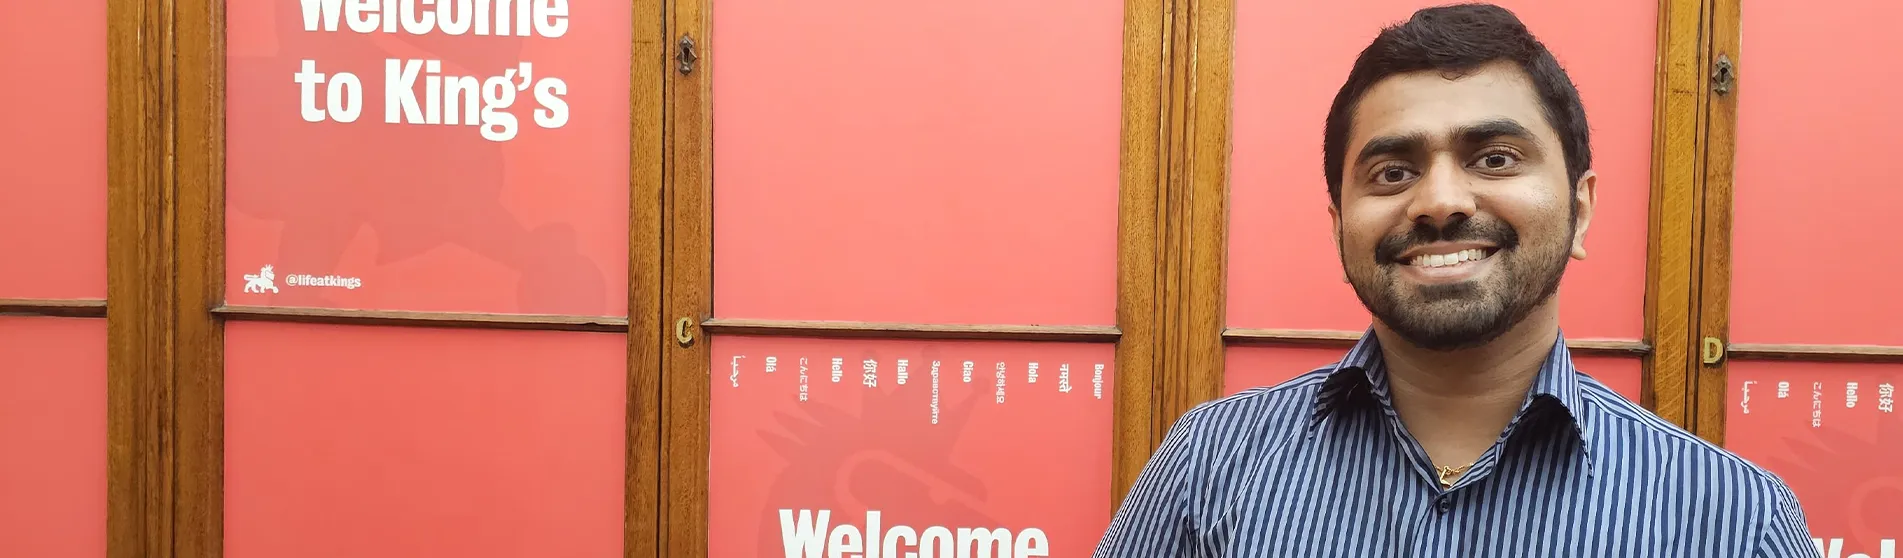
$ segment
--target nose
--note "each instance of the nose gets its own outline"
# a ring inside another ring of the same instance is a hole
[[[1443,227],[1455,220],[1473,217],[1477,209],[1471,181],[1456,163],[1437,162],[1428,168],[1425,173],[1409,191],[1412,197],[1408,209],[1410,218],[1417,223],[1424,223],[1438,228]]]

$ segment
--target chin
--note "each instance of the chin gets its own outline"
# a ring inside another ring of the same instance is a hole
[[[1450,351],[1473,348],[1496,340],[1514,325],[1508,311],[1506,301],[1483,292],[1478,285],[1462,283],[1447,285],[1435,285],[1416,289],[1408,296],[1395,296],[1374,313],[1389,329],[1413,345],[1429,350]]]

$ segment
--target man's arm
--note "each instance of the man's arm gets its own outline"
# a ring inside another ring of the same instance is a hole
[[[1120,507],[1095,551],[1093,558],[1189,558],[1199,555],[1195,546],[1196,527],[1191,516],[1191,490],[1203,476],[1200,468],[1206,461],[1201,455],[1195,424],[1200,413],[1193,409],[1177,421],[1146,465]]]
[[[1805,517],[1795,496],[1782,481],[1775,483],[1775,497],[1771,503],[1773,508],[1764,521],[1753,554],[1754,558],[1821,558],[1807,525]]]

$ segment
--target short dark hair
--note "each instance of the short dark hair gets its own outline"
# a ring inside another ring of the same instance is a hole
[[[1357,104],[1371,87],[1389,76],[1417,71],[1466,72],[1496,61],[1511,61],[1527,74],[1542,104],[1547,121],[1559,135],[1571,188],[1591,166],[1589,129],[1583,105],[1574,85],[1556,59],[1510,10],[1491,4],[1473,3],[1424,8],[1414,13],[1408,21],[1386,27],[1360,54],[1335,98],[1325,121],[1324,168],[1332,204],[1339,204],[1343,179],[1348,136]]]

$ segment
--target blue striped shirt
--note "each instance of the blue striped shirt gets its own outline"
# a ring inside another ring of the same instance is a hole
[[[1520,409],[1498,440],[1451,488],[1443,491],[1426,452],[1406,431],[1394,409],[1378,340],[1368,333],[1339,361],[1273,387],[1256,388],[1200,405],[1177,420],[1142,472],[1095,550],[1097,558],[1256,557],[1819,557],[1794,494],[1774,475],[1663,420],[1575,369],[1562,337],[1552,349]]]

